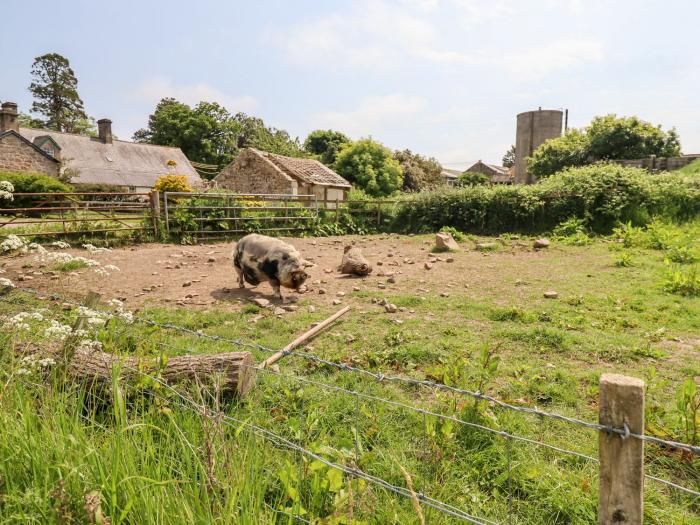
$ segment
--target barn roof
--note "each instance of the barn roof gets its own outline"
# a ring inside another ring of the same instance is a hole
[[[314,185],[341,187],[351,188],[351,184],[345,179],[329,168],[317,160],[291,157],[266,152],[250,148],[255,152],[272,163],[288,175]]]
[[[32,143],[37,137],[47,136],[54,140],[61,148],[61,159],[67,167],[77,171],[78,175],[71,181],[77,183],[98,183],[134,187],[153,187],[158,177],[169,174],[186,175],[191,186],[202,186],[202,180],[179,148],[115,140],[111,143],[106,143],[99,138],[41,129],[20,128],[20,134]],[[168,166],[168,161],[175,161],[176,165],[172,167]]]

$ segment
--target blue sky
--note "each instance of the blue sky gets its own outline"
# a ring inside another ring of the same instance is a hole
[[[3,34],[0,55],[0,100],[14,100],[27,112],[32,100],[27,90],[33,57],[55,51],[68,57],[79,79],[79,91],[90,116],[112,118],[116,135],[125,139],[145,124],[159,98],[170,95],[191,104],[203,99],[223,103],[231,112],[246,111],[303,139],[311,129],[331,127],[357,138],[370,135],[392,148],[405,148],[436,157],[448,167],[461,167],[477,159],[496,163],[514,140],[516,113],[539,107],[569,109],[571,126],[585,126],[595,114],[631,115],[678,129],[685,153],[700,153],[700,43],[698,39],[700,2],[632,0],[376,0],[328,1],[121,0],[110,2],[79,0],[45,1],[3,0],[2,5]]]

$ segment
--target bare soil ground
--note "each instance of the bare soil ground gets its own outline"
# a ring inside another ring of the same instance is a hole
[[[503,241],[496,252],[477,252],[472,242],[462,243],[463,251],[456,253],[431,253],[432,241],[429,237],[403,237],[383,235],[369,236],[285,239],[316,265],[309,269],[308,291],[302,296],[321,306],[352,300],[344,295],[354,291],[384,290],[391,293],[432,294],[448,294],[456,288],[464,290],[474,287],[485,293],[496,290],[506,283],[510,289],[514,284],[512,269],[517,266],[522,283],[543,280],[551,254],[533,250],[529,241]],[[98,291],[105,299],[118,298],[127,302],[130,308],[142,307],[146,304],[237,309],[253,298],[262,297],[274,302],[271,288],[266,282],[255,288],[238,289],[231,259],[234,242],[189,246],[155,244],[118,248],[105,252],[91,254],[81,249],[69,249],[64,251],[97,260],[102,266],[113,265],[120,269],[104,276],[89,268],[68,272],[55,272],[50,266],[42,267],[35,262],[37,255],[29,254],[2,261],[7,277],[23,286],[64,294],[81,295],[90,290]],[[344,244],[356,242],[374,266],[373,274],[365,278],[342,275],[336,270],[342,258]],[[290,290],[282,291],[291,302],[302,295]],[[564,275],[556,271],[547,276],[549,280],[565,279]],[[425,262],[433,266],[426,270]]]

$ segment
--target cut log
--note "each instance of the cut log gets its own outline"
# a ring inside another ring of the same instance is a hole
[[[360,249],[355,246],[349,245],[344,248],[344,253],[339,270],[342,274],[352,274],[360,276],[365,276],[370,274],[373,270],[371,263],[364,257]]]
[[[134,380],[146,374],[158,377],[168,384],[183,382],[193,382],[210,385],[216,381],[222,394],[232,394],[243,398],[254,384],[253,361],[251,354],[247,352],[233,352],[217,354],[170,357],[163,367],[152,361],[144,358],[126,357],[78,347],[66,368],[67,376],[77,382],[86,383],[96,386],[106,386],[111,383],[113,367],[118,367],[121,378]]]

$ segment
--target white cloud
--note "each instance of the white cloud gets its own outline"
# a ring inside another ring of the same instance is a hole
[[[135,88],[132,95],[135,99],[155,106],[159,100],[165,97],[172,97],[186,104],[194,105],[201,101],[216,102],[222,105],[232,112],[242,111],[247,112],[257,108],[257,100],[251,96],[231,96],[214,87],[204,83],[200,83],[188,85],[178,85],[163,77],[154,77],[145,81]]]
[[[363,136],[375,135],[383,130],[394,127],[411,124],[427,107],[427,103],[423,98],[398,93],[381,96],[373,96],[362,99],[356,108],[345,112],[338,112],[334,111],[318,113],[311,118],[312,128],[335,128],[356,138]]]
[[[509,55],[504,59],[503,64],[508,70],[517,75],[527,77],[540,77],[555,71],[569,69],[587,62],[595,62],[604,59],[604,48],[601,42],[588,39],[566,39],[552,42],[546,45],[529,49]]]

